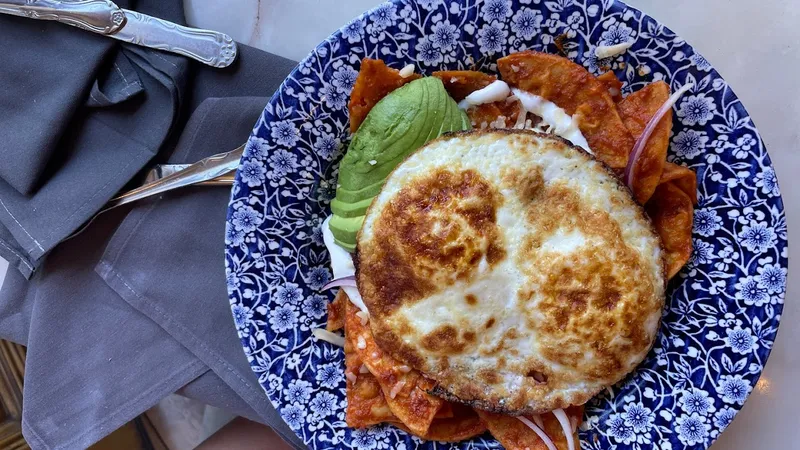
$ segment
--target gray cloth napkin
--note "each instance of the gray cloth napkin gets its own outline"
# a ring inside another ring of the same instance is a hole
[[[92,239],[102,243],[112,234],[124,211],[119,211],[98,219],[92,226],[91,234],[65,242],[50,255],[35,283],[29,283],[17,272],[9,271],[0,298],[3,332],[9,326],[12,332],[1,334],[27,346],[23,401],[22,428],[27,442],[34,449],[70,449],[87,447],[154,405],[163,397],[179,389],[208,370],[202,362],[155,323],[126,303],[91,270],[103,252],[103,246],[91,245]],[[29,319],[25,328],[24,319]]]
[[[114,235],[96,268],[97,272],[119,296],[159,325],[200,359],[253,409],[264,423],[270,424],[286,439],[295,437],[271,405],[246,360],[233,323],[227,295],[223,259],[226,208],[230,195],[230,188],[196,187],[177,192],[130,212]],[[171,163],[188,163],[219,152],[235,148],[245,141],[268,99],[255,97],[241,98],[208,99],[198,107],[186,129]]]
[[[87,96],[101,71],[108,72],[108,62],[116,53],[114,42],[91,33],[80,32],[51,21],[37,21],[9,16],[0,16],[0,55],[0,86],[6,87],[0,91],[0,142],[5,143],[0,149],[0,177],[12,188],[25,195],[32,194],[39,183],[48,161],[56,150],[59,139],[66,132],[72,118],[84,104]],[[122,7],[132,7],[128,0],[119,2]],[[112,63],[111,75],[115,74]]]
[[[0,337],[28,345],[23,412],[23,432],[33,448],[84,448],[133,418],[175,390],[215,406],[270,425],[296,448],[305,448],[275,412],[250,369],[236,335],[225,290],[223,248],[228,189],[199,187],[174,192],[136,205],[130,210],[116,210],[100,217],[84,233],[57,246],[31,280],[11,270],[0,292]],[[160,152],[172,155],[171,162],[192,162],[204,156],[232,149],[244,142],[268,98],[295,64],[290,61],[241,45],[239,62],[225,72],[196,66],[187,76],[188,89],[180,93],[182,108],[193,113],[174,152],[175,142],[169,137]],[[204,102],[210,96],[257,96],[261,98],[210,99]],[[0,239],[9,234],[0,227]],[[185,123],[178,118],[175,131]]]
[[[0,222],[9,232],[0,234],[0,254],[27,277],[31,276],[49,251],[78,228],[97,211],[156,155],[179,117],[190,63],[183,57],[125,44],[59,23],[0,15],[0,111],[0,197]],[[118,4],[181,23],[185,22],[180,0],[123,0]]]

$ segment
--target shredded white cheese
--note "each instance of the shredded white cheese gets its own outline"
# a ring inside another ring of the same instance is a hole
[[[362,364],[359,370],[359,374],[360,373],[364,374],[369,372],[369,370],[365,364]]]
[[[405,365],[400,365],[398,368],[399,371],[405,373],[407,373],[411,371],[411,369],[409,366]]]
[[[634,41],[626,41],[628,42],[608,46],[602,45],[595,48],[595,54],[598,59],[603,59],[616,56],[623,53],[629,49],[634,43]]]
[[[338,346],[340,347],[344,347],[345,342],[343,337],[322,328],[312,329],[312,333],[318,340],[322,340]]]
[[[415,67],[414,64],[409,64],[405,66],[399,71],[399,75],[403,78],[407,78],[412,75],[413,75],[415,71]]]
[[[502,116],[498,116],[496,120],[490,123],[489,124],[490,128],[502,129],[506,128],[506,120],[505,116],[500,115]]]
[[[357,342],[357,348],[362,350],[366,348],[366,342],[363,336],[359,336]]]
[[[509,95],[510,91],[508,84],[500,80],[496,80],[487,86],[471,93],[458,104],[459,108],[465,110],[471,107],[503,100]]]
[[[351,372],[347,371],[346,370],[345,375],[348,381],[352,382],[350,383],[355,383],[357,380],[357,376]]]
[[[377,160],[373,160],[375,159],[368,161],[369,164],[374,166],[375,165],[377,164]]]
[[[541,117],[546,124],[552,126],[552,132],[566,139],[575,145],[583,148],[588,152],[593,154],[586,140],[579,129],[577,121],[570,116],[561,108],[554,103],[534,94],[514,88],[512,91],[516,97],[520,100],[523,110]]]
[[[364,311],[360,311],[356,313],[356,316],[359,317],[360,321],[362,325],[366,325],[367,324],[369,319],[369,314]]]

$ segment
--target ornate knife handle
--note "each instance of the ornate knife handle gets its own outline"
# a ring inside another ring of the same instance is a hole
[[[211,66],[221,68],[229,66],[235,59],[237,55],[237,46],[233,39],[226,34],[204,29],[190,28],[133,11],[123,9],[127,20],[124,28],[110,37],[127,42],[174,53],[189,57]]]
[[[126,21],[123,11],[110,0],[80,0],[67,2],[56,0],[0,0],[0,13],[4,13],[36,19],[52,20],[78,27],[90,31],[103,34],[113,34],[123,27]]]

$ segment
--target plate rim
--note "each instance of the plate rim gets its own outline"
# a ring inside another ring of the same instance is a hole
[[[287,82],[293,77],[301,75],[299,71],[303,64],[316,58],[320,49],[325,50],[326,43],[335,39],[342,39],[342,29],[347,24],[341,26],[313,49],[298,64],[284,80],[276,91],[271,97],[264,111],[255,126],[247,142],[256,137],[257,131],[261,125],[267,125],[265,118],[267,108],[275,105],[281,94],[287,86]],[[648,19],[677,37],[680,36],[661,22],[639,9],[619,0],[584,0],[585,4],[607,3],[614,4],[609,7],[618,8],[623,11],[630,10],[639,15],[637,21],[642,22]],[[752,130],[755,134],[754,138],[758,141],[763,148],[763,158],[762,167],[775,169],[760,132],[752,118],[747,116],[752,125]],[[229,204],[226,222],[230,223],[233,211],[233,204],[237,200],[235,192],[243,185],[240,175],[240,169],[246,157],[243,157],[237,170],[233,189]],[[387,3],[398,5],[408,2],[417,3],[422,0],[388,0],[355,17],[349,23],[358,20],[366,21],[368,17]],[[782,301],[775,306],[776,311],[774,319],[775,333],[770,339],[770,343],[774,343],[779,329],[784,304]],[[779,192],[767,202],[778,209],[776,210],[785,217],[785,207],[782,196]],[[753,390],[755,390],[755,385],[763,373],[772,350],[771,345],[766,353],[757,374],[753,379]],[[718,71],[709,63],[709,73],[716,74],[716,77],[724,82],[732,97],[739,100],[733,87],[729,85]],[[719,438],[721,432],[714,437],[708,436],[700,446],[691,448],[708,448]],[[267,389],[264,384],[260,384],[266,396],[277,410],[282,406],[283,402],[277,402],[267,393]],[[788,278],[789,261],[787,256],[778,256],[778,261],[786,271],[786,277]],[[256,366],[247,352],[247,346],[246,339],[239,336],[252,369],[256,370]],[[784,238],[776,237],[777,243],[783,245],[785,255],[788,255],[788,235]],[[533,0],[534,4],[527,5],[538,10],[544,10],[544,0]],[[742,409],[747,400],[754,394],[750,390],[745,401],[734,408],[735,416]],[[228,289],[229,300],[232,306],[238,299],[232,290]],[[689,42],[683,42],[692,50],[693,54],[705,59]],[[227,262],[231,245],[226,243],[225,253]],[[471,0],[448,0],[454,3],[468,2]],[[301,440],[305,443],[302,435],[297,430],[293,430]],[[558,0],[562,2],[579,2],[579,0]],[[478,4],[489,0],[473,0]],[[739,101],[743,110],[747,111],[745,106]],[[506,0],[509,4],[513,4],[511,0]],[[784,294],[787,288],[784,282]],[[663,333],[660,325],[659,334]],[[228,271],[226,263],[226,276]],[[657,445],[654,441],[651,445]],[[527,0],[528,4],[532,0]],[[624,448],[621,444],[619,448]],[[693,230],[693,239],[695,234]]]

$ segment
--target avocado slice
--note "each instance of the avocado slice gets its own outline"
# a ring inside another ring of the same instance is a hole
[[[374,198],[380,191],[383,184],[383,180],[358,190],[350,190],[340,186],[336,192],[336,199],[345,203],[349,203],[361,201],[367,198]]]
[[[346,218],[337,215],[333,215],[329,224],[332,233],[337,243],[350,251],[354,251],[355,249],[357,235],[363,223],[365,216],[363,215],[354,217]]]
[[[331,209],[334,215],[346,218],[356,217],[365,215],[368,208],[375,196],[371,197],[367,197],[366,199],[350,203],[342,201],[337,197],[331,203]]]
[[[340,165],[336,196],[331,205],[333,216],[329,225],[337,243],[349,251],[355,251],[357,234],[363,222],[365,214],[374,197],[378,195],[386,178],[408,155],[428,142],[446,132],[469,129],[469,121],[444,88],[440,79],[433,77],[427,77],[410,82],[387,95],[374,106],[353,136],[349,147]]]

